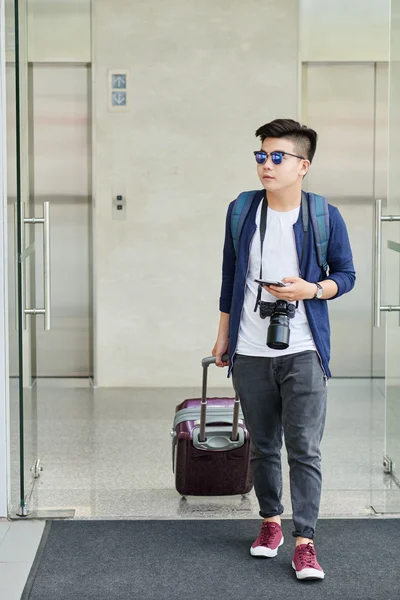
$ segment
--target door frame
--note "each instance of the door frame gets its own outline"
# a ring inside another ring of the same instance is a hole
[[[0,0],[0,138],[1,142],[0,153],[0,288],[0,518],[6,518],[10,499],[10,440],[9,399],[8,348],[8,309],[6,276],[7,276],[7,169],[6,159],[7,155],[6,132],[6,92],[5,88],[6,80],[6,45],[5,40],[6,36],[5,21],[5,0]]]

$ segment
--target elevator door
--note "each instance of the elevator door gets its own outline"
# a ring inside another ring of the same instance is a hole
[[[303,121],[318,132],[319,139],[317,151],[305,185],[306,189],[327,196],[328,200],[340,210],[348,228],[357,276],[356,286],[352,292],[329,303],[331,324],[332,354],[331,367],[335,377],[367,377],[384,375],[384,327],[380,330],[373,329],[373,247],[375,198],[380,197],[386,202],[386,195],[388,95],[388,68],[386,64],[364,63],[347,63],[337,64],[311,63],[304,66]]]
[[[26,327],[33,331],[33,339],[31,365],[32,377],[86,377],[92,375],[91,232],[91,134],[90,111],[90,68],[86,65],[52,64],[29,64],[27,70],[27,83],[29,166],[29,189],[31,209],[36,217],[42,216],[44,203],[49,201],[50,239],[50,275],[51,281],[50,300],[51,326],[49,330],[44,329],[42,316],[30,317]],[[26,277],[34,277],[35,296],[31,300],[35,306],[44,305],[43,292],[44,288],[43,251],[39,231],[36,236],[34,257]],[[14,193],[9,193],[9,255],[13,256],[14,240],[14,214],[12,209],[15,198]],[[10,370],[13,375],[18,372],[16,345],[17,337],[11,335]],[[15,279],[10,270],[9,287],[9,305],[14,307]],[[9,102],[9,140],[13,139],[15,132],[12,128],[15,118],[11,118],[14,105]],[[14,64],[7,67],[10,95],[13,88]],[[9,143],[9,165],[13,165],[14,147]],[[14,328],[15,316],[10,313],[10,326]],[[37,232],[31,230],[31,237]]]

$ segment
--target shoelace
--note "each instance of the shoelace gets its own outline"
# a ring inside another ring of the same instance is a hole
[[[309,543],[305,546],[301,546],[298,552],[300,561],[302,566],[307,568],[311,568],[315,567],[316,553],[313,544]]]
[[[275,535],[276,535],[277,531],[276,526],[275,528],[273,523],[265,522],[262,527],[262,530],[260,536],[260,541],[261,545],[263,545],[268,546]]]

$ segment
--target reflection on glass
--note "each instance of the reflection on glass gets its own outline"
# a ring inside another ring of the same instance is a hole
[[[392,470],[393,479],[387,484],[387,490],[382,499],[382,512],[400,512],[400,490],[395,483],[400,481],[400,362],[398,356],[400,345],[399,313],[387,313],[386,324],[386,375],[385,388],[386,404],[385,419],[386,423],[385,448],[385,455],[388,462],[386,466],[388,471]],[[389,151],[388,174],[388,194],[387,215],[400,215],[400,172],[398,167],[400,158],[400,0],[392,0],[391,7],[391,31],[389,85]],[[400,305],[400,224],[395,222],[385,224],[390,229],[388,246],[384,251],[383,258],[386,262],[386,292],[387,304],[396,306]]]

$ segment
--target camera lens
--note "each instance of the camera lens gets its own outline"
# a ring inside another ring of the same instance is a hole
[[[267,344],[270,348],[279,350],[283,350],[289,347],[290,334],[289,319],[287,315],[279,314],[275,314],[271,317],[271,321],[268,329]]]
[[[267,316],[271,316],[270,324],[268,328],[267,341],[267,346],[273,349],[280,350],[284,350],[289,347],[290,333],[290,329],[289,322],[295,315],[296,306],[283,300],[279,300],[274,303],[264,302],[258,299],[254,310],[256,311],[259,306],[260,316],[264,320]]]

